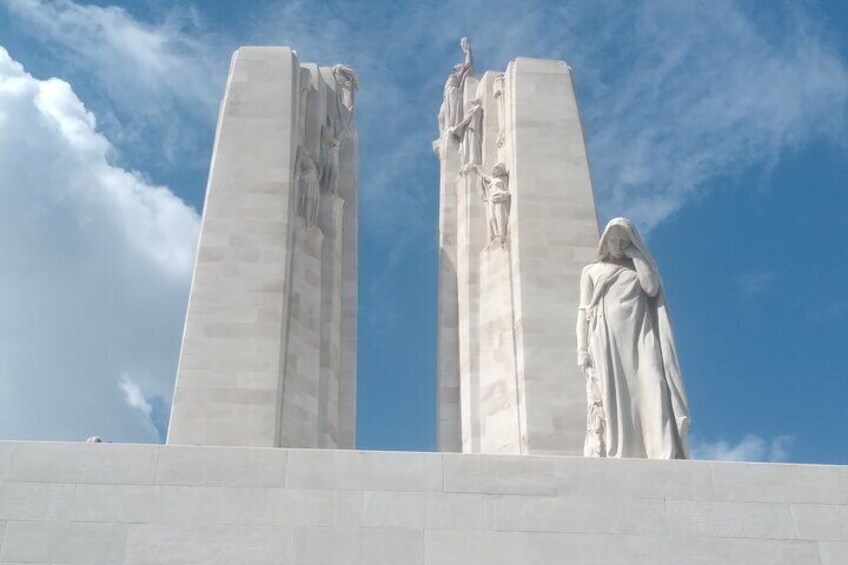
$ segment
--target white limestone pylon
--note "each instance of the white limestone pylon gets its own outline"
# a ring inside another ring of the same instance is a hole
[[[188,308],[167,444],[354,448],[355,427],[357,190],[356,179],[356,134],[353,124],[353,105],[356,77],[348,67],[321,68],[313,64],[301,64],[293,51],[285,47],[242,47],[234,53],[217,127],[197,259]]]
[[[506,73],[486,72],[481,78],[465,77],[461,107],[475,111],[482,105],[482,136],[475,132],[481,146],[477,152],[468,149],[469,138],[461,126],[443,129],[435,145],[441,162],[438,406],[438,449],[471,453],[582,454],[585,429],[585,397],[583,377],[574,365],[575,330],[570,320],[579,300],[579,280],[582,267],[593,259],[598,239],[598,225],[584,139],[570,69],[563,61],[519,58],[509,63]],[[509,180],[493,186],[491,176],[497,168]],[[482,163],[468,161],[478,154]]]

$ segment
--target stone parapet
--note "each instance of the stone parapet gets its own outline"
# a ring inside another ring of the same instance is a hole
[[[380,564],[403,565],[579,564],[842,565],[848,552],[848,467],[750,463],[590,459],[561,456],[514,456],[229,447],[194,447],[143,445],[0,442],[0,563],[219,564]]]

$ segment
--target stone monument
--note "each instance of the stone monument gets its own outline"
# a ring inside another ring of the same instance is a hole
[[[689,407],[680,369],[662,281],[656,263],[634,225],[626,218],[615,218],[609,222],[600,239],[596,261],[583,268],[580,284],[580,304],[577,317],[577,360],[586,380],[587,402],[587,422],[584,455],[588,457],[645,457],[655,459],[684,459],[689,457],[687,434],[689,423]]]
[[[845,565],[848,552],[848,468],[837,466],[592,458],[560,455],[516,456],[509,453],[566,452],[581,455],[586,415],[582,376],[573,360],[579,272],[595,260],[598,236],[585,152],[569,70],[563,62],[516,59],[503,74],[472,75],[471,45],[464,41],[464,60],[450,86],[450,113],[436,147],[442,159],[442,211],[440,293],[440,437],[442,449],[501,453],[407,453],[328,448],[353,446],[356,240],[355,133],[352,120],[357,76],[348,68],[301,65],[290,48],[241,48],[234,56],[218,127],[168,445],[0,441],[0,563],[155,565],[433,565],[598,564]]]
[[[355,430],[356,367],[357,213],[355,95],[358,86],[355,72],[348,66],[320,67],[299,61],[295,52],[285,47],[241,47],[233,57],[217,127],[197,259],[188,307],[167,444],[334,448],[354,448]]]
[[[438,449],[471,453],[552,454],[583,454],[586,412],[583,376],[573,362],[575,340],[574,313],[579,301],[579,280],[582,267],[593,260],[598,241],[598,225],[585,145],[570,69],[563,61],[518,58],[508,64],[506,71],[474,75],[470,44],[463,38],[461,45],[464,56],[448,78],[439,117],[440,136],[432,145],[440,160],[438,367]]]

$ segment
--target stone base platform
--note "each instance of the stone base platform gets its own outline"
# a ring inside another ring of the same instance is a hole
[[[570,457],[522,457],[449,454],[103,444],[0,442],[0,563],[103,564],[270,564],[467,565],[564,564],[845,565],[848,561],[848,467],[687,461],[593,460]]]

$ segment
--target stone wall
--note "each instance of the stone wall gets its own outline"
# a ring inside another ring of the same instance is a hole
[[[848,467],[684,461],[610,460],[547,456],[514,456],[257,448],[0,442],[0,563],[106,564],[264,564],[471,565],[562,564],[845,565],[848,554]]]

